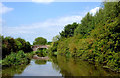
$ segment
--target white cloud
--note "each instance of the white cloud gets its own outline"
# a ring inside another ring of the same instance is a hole
[[[55,18],[49,19],[45,21],[41,22],[33,23],[28,25],[24,25],[13,27],[7,27],[7,26],[5,27],[4,25],[3,30],[3,35],[8,36],[14,36],[15,38],[20,37],[24,38],[26,40],[30,41],[32,43],[35,38],[39,37],[43,37],[47,39],[49,40],[47,41],[51,41],[53,37],[57,35],[58,34],[63,30],[64,26],[68,24],[72,24],[74,22],[80,23],[80,22],[82,18],[82,16],[78,15],[75,15],[71,16],[67,16]],[[91,10],[90,9],[90,13],[95,14],[99,9],[99,7],[97,7]]]
[[[99,12],[100,7],[97,7],[91,10],[90,11],[91,14],[95,15],[98,10]]]
[[[32,2],[38,3],[42,3],[47,4],[55,1],[53,0],[32,0]]]
[[[3,14],[9,12],[13,10],[13,8],[6,7],[6,6],[1,3],[0,4],[0,14]]]
[[[65,16],[67,17],[62,17],[51,19],[49,19],[43,22],[34,23],[29,25],[18,26],[14,27],[3,27],[3,35],[8,36],[12,36],[14,35],[16,37],[22,37],[27,40],[29,40],[32,44],[32,42],[34,39],[35,38],[39,36],[47,38],[49,41],[52,40],[53,36],[57,35],[58,33],[62,31],[65,25],[70,24],[74,22],[81,22],[79,21],[83,18],[80,16]]]

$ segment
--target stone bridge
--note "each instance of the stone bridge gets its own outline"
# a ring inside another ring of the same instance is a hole
[[[32,47],[33,51],[37,51],[38,48],[44,48],[48,49],[49,45],[33,45]]]

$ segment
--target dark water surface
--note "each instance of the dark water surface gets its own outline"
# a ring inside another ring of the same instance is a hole
[[[54,56],[50,57],[51,59],[51,61],[39,60],[32,59],[29,65],[15,66],[17,67],[3,68],[2,71],[2,76],[13,76],[11,77],[18,76],[120,76],[120,74],[116,73],[106,69],[103,69],[100,65],[96,67],[94,65],[90,64],[86,61],[83,61],[79,59],[75,58],[65,58],[64,56],[52,57]]]

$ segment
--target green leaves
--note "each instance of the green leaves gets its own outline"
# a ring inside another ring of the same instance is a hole
[[[16,54],[19,50],[23,50],[24,52],[28,52],[32,51],[30,43],[25,41],[24,39],[20,38],[15,39],[11,37],[4,37],[6,38],[2,37],[2,58],[5,58],[5,56],[11,54],[11,52],[15,52]]]
[[[60,34],[62,38],[65,38],[74,36],[74,31],[78,26],[78,24],[76,23],[72,23],[74,24],[69,24],[64,27],[64,29]]]
[[[33,45],[44,45],[48,42],[47,41],[46,39],[42,37],[39,37],[35,39],[33,43]]]
[[[21,50],[22,51],[17,52],[19,53],[13,53],[13,51],[10,55],[6,56],[6,58],[2,60],[2,65],[5,66],[13,66],[25,64],[28,64],[30,60],[29,59],[25,53]]]
[[[39,57],[43,57],[47,56],[47,49],[43,48],[39,48],[38,50],[33,53],[39,56]]]
[[[120,1],[118,2],[104,2],[103,8],[102,8],[93,16],[89,13],[81,20],[81,24],[79,24],[74,27],[74,25],[72,24],[68,24],[60,34],[62,38],[56,42],[58,43],[51,47],[51,48],[53,52],[58,52],[58,54],[61,54],[66,56],[70,56],[79,57],[83,59],[83,60],[87,60],[98,65],[100,62],[100,64],[104,64],[106,67],[116,71],[120,71]]]
[[[81,20],[81,25],[80,23],[76,29],[75,28],[74,34],[76,35],[80,34],[84,35],[87,34],[87,35],[91,33],[89,33],[93,28],[94,30],[95,25],[94,21],[95,23],[94,18],[95,17],[91,16],[93,15],[88,12],[86,16]]]

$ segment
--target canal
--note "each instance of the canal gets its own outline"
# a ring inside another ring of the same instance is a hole
[[[48,61],[44,60],[36,59],[32,59],[29,65],[15,66],[16,67],[3,68],[2,71],[2,76],[11,76],[11,78],[13,78],[17,76],[64,76],[62,77],[69,76],[119,76],[120,74],[118,73],[113,72],[107,69],[103,69],[101,65],[95,66],[93,64],[89,64],[89,62],[80,60],[79,58],[67,58],[63,56],[60,56],[60,55],[56,57],[54,56],[49,57],[50,59]]]

